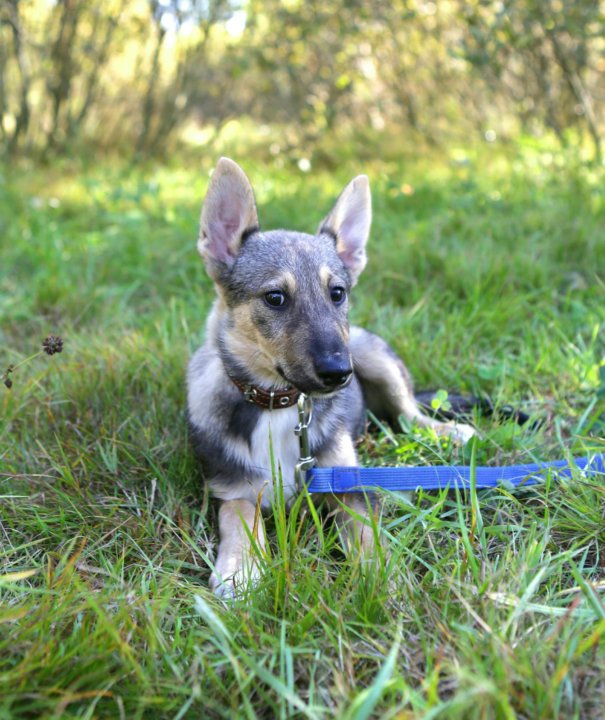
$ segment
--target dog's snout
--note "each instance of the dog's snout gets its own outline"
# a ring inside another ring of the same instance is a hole
[[[334,388],[344,385],[347,381],[352,373],[352,368],[349,359],[340,355],[335,356],[331,355],[317,358],[314,363],[315,371],[318,377],[327,387]]]

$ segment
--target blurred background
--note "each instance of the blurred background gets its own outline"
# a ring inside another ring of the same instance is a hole
[[[308,163],[331,165],[348,146],[360,162],[377,151],[396,153],[402,145],[510,141],[523,135],[547,138],[562,148],[574,148],[587,160],[601,161],[605,90],[605,2],[585,0],[391,0],[303,0],[0,0],[0,143],[4,156],[43,159],[63,154],[84,156],[110,153],[134,159],[236,141],[279,162],[296,162],[304,172]]]

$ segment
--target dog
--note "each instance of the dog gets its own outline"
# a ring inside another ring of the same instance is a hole
[[[252,547],[265,549],[266,538],[257,507],[264,511],[271,507],[279,476],[286,503],[296,495],[294,471],[300,450],[293,430],[297,423],[297,401],[301,392],[313,398],[313,420],[309,428],[310,450],[318,466],[357,466],[355,441],[363,431],[366,407],[397,428],[401,415],[408,421],[465,442],[475,433],[472,426],[438,421],[422,413],[415,398],[409,371],[386,342],[378,336],[348,323],[348,297],[366,263],[366,248],[371,222],[371,199],[368,177],[360,174],[347,185],[315,235],[285,230],[260,231],[253,189],[242,169],[234,161],[221,157],[212,175],[201,212],[198,248],[218,294],[207,320],[205,344],[194,353],[187,368],[189,433],[212,495],[220,501],[218,516],[220,541],[209,586],[219,597],[231,598],[260,576]],[[374,534],[368,523],[371,508],[362,494],[350,493],[331,498],[347,549],[370,557],[374,552]]]

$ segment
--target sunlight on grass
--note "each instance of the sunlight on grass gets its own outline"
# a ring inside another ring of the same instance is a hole
[[[215,513],[188,448],[184,412],[184,369],[190,352],[199,342],[213,292],[195,248],[200,204],[214,157],[145,168],[57,166],[49,170],[24,168],[5,173],[0,188],[2,264],[0,279],[0,370],[34,353],[51,331],[65,338],[65,351],[50,362],[39,357],[17,369],[11,390],[0,385],[0,526],[3,538],[0,569],[0,716],[5,717],[117,717],[508,718],[601,717],[604,695],[603,477],[550,480],[535,489],[511,493],[505,488],[470,495],[420,492],[412,504],[389,494],[380,523],[388,551],[371,573],[341,557],[336,529],[302,496],[287,515],[282,503],[267,521],[269,544],[260,585],[230,605],[216,600],[206,588],[215,549]],[[489,465],[548,460],[605,449],[605,264],[603,172],[537,146],[516,150],[461,150],[408,161],[373,161],[364,168],[347,160],[335,171],[269,167],[242,159],[256,187],[262,226],[314,230],[347,177],[368,170],[372,181],[375,215],[368,267],[354,295],[353,320],[383,335],[405,358],[419,387],[490,395],[496,405],[518,405],[543,423],[533,430],[496,417],[475,417],[481,435],[474,449],[477,463]],[[374,427],[364,438],[358,450],[365,464],[469,463],[469,451],[416,427],[400,433]]]

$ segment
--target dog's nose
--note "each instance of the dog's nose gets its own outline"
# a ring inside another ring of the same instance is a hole
[[[352,367],[346,358],[330,356],[316,360],[314,364],[316,373],[320,380],[328,387],[335,388],[344,385],[347,381],[352,373]]]

